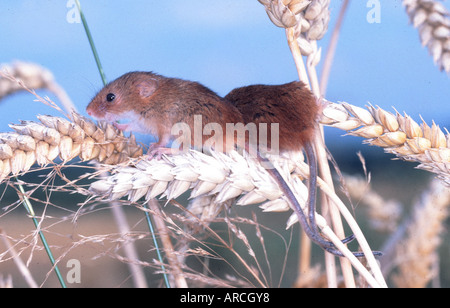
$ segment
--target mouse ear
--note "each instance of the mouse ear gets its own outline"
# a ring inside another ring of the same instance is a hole
[[[149,80],[142,81],[138,84],[139,94],[144,97],[148,97],[152,95],[156,90],[158,87],[158,81],[153,79]]]

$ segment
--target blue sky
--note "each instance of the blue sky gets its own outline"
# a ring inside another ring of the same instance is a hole
[[[260,83],[274,84],[288,82],[298,78],[283,30],[274,26],[268,18],[262,5],[256,0],[168,0],[162,1],[148,0],[119,1],[115,0],[80,0],[98,49],[107,78],[111,80],[128,71],[137,70],[153,71],[163,75],[199,81],[223,96],[237,86]],[[421,116],[428,122],[434,120],[443,127],[449,127],[450,95],[449,76],[437,69],[427,51],[420,43],[417,31],[410,24],[400,0],[381,0],[381,23],[369,24],[365,18],[369,10],[365,0],[353,0],[350,5],[342,30],[327,94],[329,101],[345,101],[360,106],[370,103],[389,110],[405,111],[419,121]],[[64,87],[78,108],[82,111],[102,85],[82,24],[67,22],[67,15],[70,9],[66,7],[68,0],[8,0],[0,2],[0,63],[6,63],[16,60],[38,62],[53,72],[58,83]],[[53,110],[36,102],[27,94],[18,94],[0,102],[0,131],[9,131],[8,124],[20,120],[34,120],[36,114],[56,114]],[[330,28],[335,22],[342,0],[332,0]],[[326,50],[329,34],[318,44]]]

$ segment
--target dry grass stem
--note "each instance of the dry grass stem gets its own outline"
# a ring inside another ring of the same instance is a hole
[[[329,44],[323,64],[322,72],[320,80],[320,90],[321,96],[326,97],[326,92],[328,87],[328,83],[332,65],[337,48],[338,41],[345,15],[350,1],[348,0],[344,0],[342,4],[336,24],[333,29]]]
[[[13,276],[9,275],[5,278],[1,273],[0,275],[0,289],[6,289],[13,288],[13,282],[12,277]]]
[[[441,2],[434,0],[403,0],[403,4],[410,19],[413,26],[418,29],[419,34],[422,45],[427,47],[435,63],[441,71],[450,72],[450,13]]]
[[[0,237],[1,237],[4,244],[7,249],[6,251],[10,253],[13,258],[15,264],[18,269],[24,278],[30,288],[38,288],[38,285],[34,279],[28,267],[27,267],[14,247],[11,243],[7,235],[4,231],[0,229]],[[0,288],[2,288],[1,283],[0,284]],[[1,260],[1,255],[0,258]]]
[[[166,255],[170,266],[171,266],[176,288],[187,288],[188,285],[181,269],[182,265],[179,261],[173,247],[165,221],[163,217],[163,213],[160,209],[159,205],[155,199],[151,199],[149,203],[150,210],[151,210],[157,214],[153,216],[157,229],[160,230],[159,235],[164,248],[165,255]]]
[[[339,210],[351,229],[360,246],[366,257],[367,263],[371,270],[374,278],[376,282],[376,286],[383,287],[387,286],[378,263],[372,253],[372,251],[362,231],[350,211],[334,192],[322,179],[318,178],[317,184],[330,200]],[[347,248],[333,235],[331,233],[331,230],[327,230],[331,234],[328,235],[335,245],[344,253],[348,256],[348,260],[354,265],[356,269],[360,269],[363,276],[368,274],[359,266],[361,266],[360,262],[348,254],[349,252]],[[326,229],[330,229],[327,225]],[[366,281],[370,283],[372,283],[368,280]],[[324,229],[321,231],[325,232]]]

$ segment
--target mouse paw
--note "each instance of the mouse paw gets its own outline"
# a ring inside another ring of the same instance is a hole
[[[147,157],[150,161],[151,159],[155,159],[159,160],[162,159],[162,155],[170,155],[175,154],[177,153],[176,149],[174,149],[162,146],[158,144],[151,144],[147,153]]]
[[[127,130],[129,126],[129,124],[122,124],[115,122],[113,123],[114,127],[115,127],[120,130],[123,131],[127,131]]]

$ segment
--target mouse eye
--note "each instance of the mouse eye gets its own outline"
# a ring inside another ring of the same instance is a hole
[[[111,93],[110,93],[106,95],[106,98],[107,102],[112,102],[115,98],[116,97],[115,94]]]

